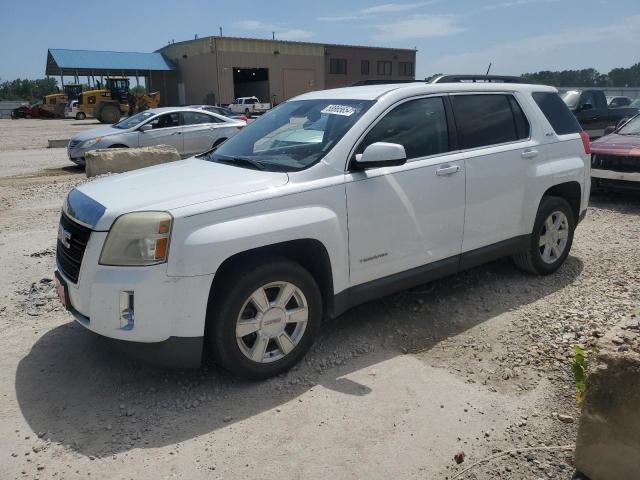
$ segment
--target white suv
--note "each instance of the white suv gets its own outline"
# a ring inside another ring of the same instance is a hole
[[[554,88],[534,85],[477,83],[411,84],[356,87],[308,93],[281,104],[214,150],[200,156],[94,181],[72,189],[64,205],[58,236],[56,277],[61,298],[80,324],[101,335],[121,340],[150,356],[155,352],[178,365],[197,365],[206,349],[222,367],[248,378],[264,378],[282,372],[297,362],[310,347],[325,317],[339,315],[351,306],[504,256],[512,256],[520,268],[545,276],[559,268],[569,254],[576,225],[586,212],[590,181],[588,140]]]

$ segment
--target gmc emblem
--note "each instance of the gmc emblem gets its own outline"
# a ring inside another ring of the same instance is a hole
[[[68,249],[70,248],[70,245],[71,233],[64,229],[63,225],[59,225],[57,237],[64,247]]]

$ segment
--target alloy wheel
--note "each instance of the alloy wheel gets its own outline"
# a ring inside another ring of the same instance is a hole
[[[542,261],[548,264],[553,264],[562,256],[567,246],[569,234],[569,223],[565,214],[560,211],[553,211],[547,218],[543,224],[539,239],[539,250]]]
[[[309,316],[309,310],[307,300],[301,289],[289,282],[282,281],[268,283],[254,291],[244,303],[237,318],[236,325],[236,338],[239,349],[248,359],[258,363],[268,363],[282,359],[296,347],[304,336]]]

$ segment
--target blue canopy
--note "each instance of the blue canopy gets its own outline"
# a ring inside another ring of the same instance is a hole
[[[172,71],[176,69],[160,52],[148,53],[80,50],[62,49],[48,49],[46,75],[133,75],[137,74],[144,75],[151,71]]]

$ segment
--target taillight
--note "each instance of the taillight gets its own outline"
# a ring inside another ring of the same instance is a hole
[[[585,153],[585,154],[590,155],[591,153],[589,136],[588,135],[585,131],[581,131],[580,134],[582,141]]]

